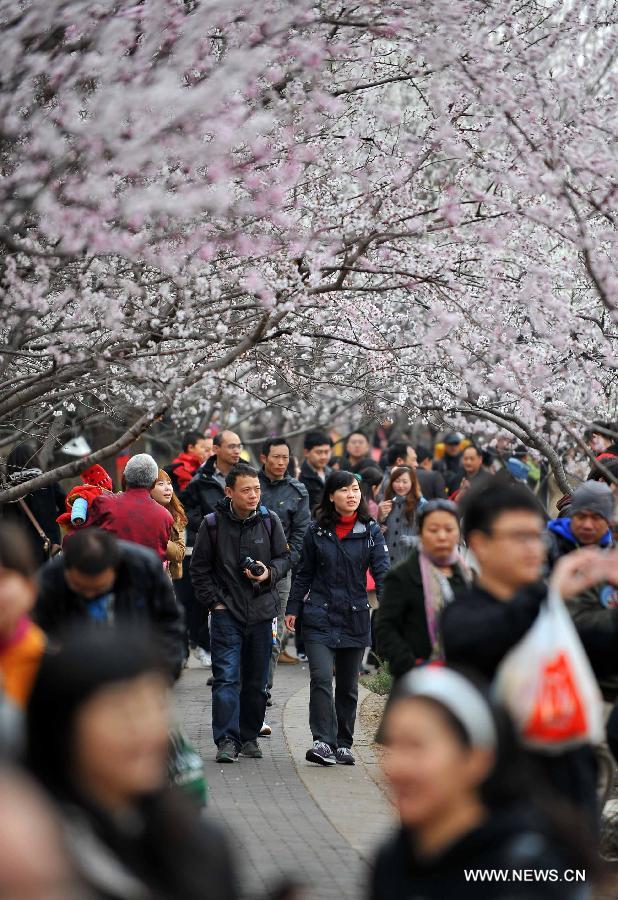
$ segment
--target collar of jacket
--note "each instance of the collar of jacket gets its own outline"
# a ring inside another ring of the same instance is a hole
[[[319,479],[321,483],[323,483],[321,477],[317,471],[308,461],[306,458],[301,465],[301,475],[306,476],[304,477],[310,476]],[[325,468],[324,472],[325,480],[331,472],[331,467],[327,465]]]
[[[198,469],[196,474],[197,474],[203,477],[212,478],[214,475],[217,457],[214,453],[213,455],[206,460]]]
[[[259,476],[260,480],[264,480],[271,486],[288,483],[291,481],[291,477],[287,471],[282,478],[278,479],[271,479],[267,474],[263,466],[259,471]]]
[[[363,522],[357,519],[352,529],[343,540],[347,539],[351,536],[364,536],[367,532],[367,526],[371,524],[371,522]],[[327,530],[320,526],[318,526],[315,532],[319,535],[324,535],[332,538],[336,537],[335,530]]]
[[[228,496],[218,501],[215,508],[218,511],[225,514],[230,520],[239,524],[242,526],[246,524],[251,524],[255,521],[259,514],[259,508],[245,518],[241,518],[234,513],[231,500]]]
[[[576,547],[580,546],[579,542],[572,531],[570,518],[563,517],[552,520],[548,523],[548,530],[553,533],[558,535],[571,543]],[[610,547],[613,543],[613,537],[610,528],[596,545],[603,548]]]

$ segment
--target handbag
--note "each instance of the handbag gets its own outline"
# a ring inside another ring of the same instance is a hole
[[[601,695],[594,675],[576,630],[559,594],[550,589],[548,597],[531,628],[518,644],[506,655],[497,672],[494,687],[495,694],[511,714],[525,746],[547,753],[559,753],[567,749],[602,741],[604,733]]]
[[[38,521],[24,500],[19,497],[18,502],[21,508],[33,526],[43,543],[43,549],[46,556],[50,559],[62,551],[61,545],[52,542],[40,525]]]
[[[170,784],[180,789],[194,801],[198,807],[205,807],[207,802],[207,784],[204,771],[204,765],[201,757],[191,744],[183,728],[178,726],[171,730],[169,737],[168,772]]]

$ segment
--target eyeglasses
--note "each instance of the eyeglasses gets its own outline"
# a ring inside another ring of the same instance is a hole
[[[233,443],[224,445],[225,449],[232,450],[242,450],[244,445],[241,443]]]

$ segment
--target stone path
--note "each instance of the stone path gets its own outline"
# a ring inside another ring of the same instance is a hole
[[[265,759],[258,761],[242,759],[236,764],[223,766],[215,764],[211,730],[211,689],[205,684],[210,671],[193,667],[186,670],[176,690],[178,713],[192,741],[204,758],[209,787],[210,813],[227,827],[239,852],[242,882],[247,896],[259,895],[274,890],[278,881],[291,878],[304,887],[303,900],[356,900],[366,895],[367,859],[391,823],[390,809],[384,796],[371,778],[367,766],[319,768],[305,762],[301,750],[307,747],[310,738],[307,721],[308,671],[305,666],[285,666],[278,671],[273,708],[268,711],[273,733],[271,738],[260,740]],[[365,745],[359,754],[370,765]],[[284,707],[288,739],[283,730]]]

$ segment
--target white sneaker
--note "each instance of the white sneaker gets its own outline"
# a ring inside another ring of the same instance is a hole
[[[212,665],[211,656],[204,648],[198,646],[194,648],[192,652],[194,656],[200,663],[202,667],[207,668],[211,668]]]
[[[272,729],[271,728],[265,721],[259,733],[260,738],[261,737],[270,737],[272,733]]]

